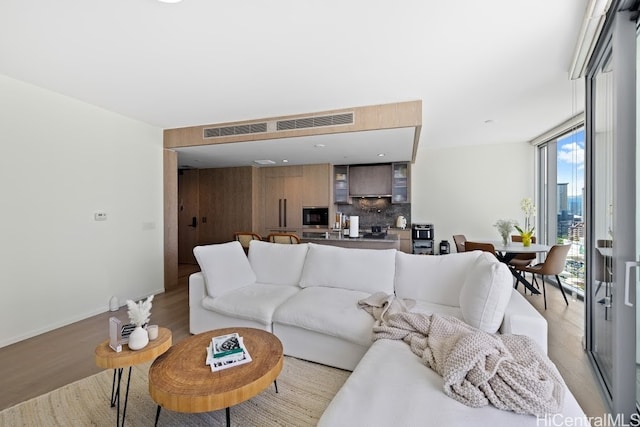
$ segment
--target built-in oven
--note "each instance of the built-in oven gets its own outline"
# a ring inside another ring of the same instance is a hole
[[[329,207],[303,207],[302,212],[302,219],[303,227],[312,228],[324,228],[329,226]]]

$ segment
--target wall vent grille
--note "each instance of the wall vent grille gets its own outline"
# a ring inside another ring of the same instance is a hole
[[[257,123],[233,126],[229,126],[209,128],[203,128],[203,139],[207,139],[226,136],[240,135],[256,133],[263,133],[267,131],[267,125],[267,122]]]
[[[354,124],[354,112],[349,113],[301,118],[276,121],[275,126],[275,131],[282,131],[320,127],[344,125]],[[214,138],[257,133],[266,133],[269,129],[267,121],[259,123],[206,128],[203,129],[203,139],[209,139]],[[270,122],[272,126],[275,122]],[[273,131],[273,126],[270,131]]]
[[[354,112],[349,113],[344,113],[332,115],[320,116],[304,118],[285,120],[277,121],[276,123],[278,132],[279,131],[318,127],[342,125],[354,124]]]

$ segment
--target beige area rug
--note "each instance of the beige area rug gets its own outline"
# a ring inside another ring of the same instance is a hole
[[[348,377],[350,372],[285,356],[283,369],[277,381],[279,393],[275,394],[275,388],[271,386],[255,397],[231,408],[231,426],[315,426],[330,401]],[[113,371],[107,370],[27,401],[0,412],[0,426],[114,426],[116,421],[116,408],[111,408],[109,404]],[[125,426],[153,426],[157,407],[148,394],[147,374],[150,363],[133,367]],[[225,410],[197,414],[179,413],[162,409],[158,426],[226,426]],[[126,369],[122,385],[123,400],[126,387]]]

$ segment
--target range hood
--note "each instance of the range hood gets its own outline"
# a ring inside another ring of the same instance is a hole
[[[373,164],[369,165],[349,165],[349,195],[352,197],[391,197],[392,193],[392,168],[391,164]]]

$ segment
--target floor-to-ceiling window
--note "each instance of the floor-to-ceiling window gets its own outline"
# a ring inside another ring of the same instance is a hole
[[[538,236],[541,242],[550,245],[571,243],[572,245],[564,270],[560,276],[563,285],[572,295],[583,297],[585,289],[584,274],[584,159],[585,137],[584,128],[580,122],[580,118],[577,118],[556,136],[538,146],[538,157],[540,184],[539,183],[538,205],[539,213]]]

